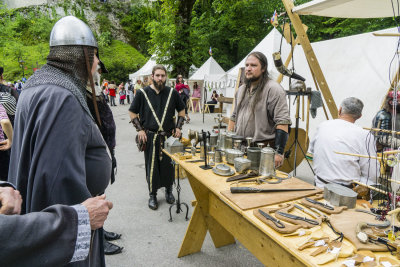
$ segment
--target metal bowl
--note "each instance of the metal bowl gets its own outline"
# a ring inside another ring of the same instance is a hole
[[[242,151],[235,149],[227,149],[225,150],[226,160],[228,164],[234,165],[234,159],[238,157],[243,157],[244,153]]]
[[[231,167],[225,164],[217,164],[212,170],[215,174],[223,176],[230,176],[234,174],[235,172]]]

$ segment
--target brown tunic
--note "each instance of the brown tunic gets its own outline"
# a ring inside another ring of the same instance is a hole
[[[242,85],[235,94],[235,108],[231,117],[231,121],[235,121],[235,130],[237,134],[246,137],[253,137],[253,142],[275,139],[275,131],[276,125],[280,125],[291,124],[286,97],[286,94],[282,86],[273,80],[269,80],[262,90],[261,98],[256,105],[253,113],[251,104],[255,97],[256,93],[255,91],[254,94],[245,93],[243,100],[237,98],[241,98],[245,89],[245,85]],[[238,104],[241,100],[240,110],[238,110]]]

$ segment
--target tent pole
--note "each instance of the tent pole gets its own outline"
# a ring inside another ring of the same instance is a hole
[[[282,0],[288,15],[297,34],[300,43],[304,51],[306,57],[310,65],[311,70],[313,71],[318,84],[322,93],[331,115],[335,120],[338,116],[338,112],[336,104],[331,93],[324,76],[317,59],[304,28],[300,18],[298,14],[292,12],[294,5],[292,0]]]

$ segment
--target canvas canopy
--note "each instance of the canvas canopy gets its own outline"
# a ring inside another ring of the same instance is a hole
[[[190,80],[194,80],[203,81],[212,83],[215,82],[220,82],[224,80],[226,73],[218,63],[211,55],[208,60],[188,79]]]
[[[152,74],[152,68],[157,64],[155,58],[156,58],[155,55],[152,55],[152,56],[139,70],[134,73],[129,75],[129,79],[132,80],[136,80],[140,77],[147,76]]]
[[[396,60],[391,64],[393,58],[397,51],[397,46],[398,38],[392,37],[377,37],[370,33],[366,33],[357,35],[325,41],[317,42],[311,44],[322,70],[335,102],[338,107],[345,98],[353,96],[362,100],[364,104],[363,116],[356,123],[365,127],[370,127],[374,118],[382,103],[391,84],[391,80],[395,75],[399,67]],[[302,48],[298,46],[294,53],[294,60],[297,73],[306,78],[306,85],[316,91],[310,70]],[[326,119],[322,109],[319,108],[315,119],[310,119],[310,137],[312,137],[315,130],[319,123]],[[291,108],[292,122],[294,122],[295,105],[292,104],[294,99],[292,96],[290,103]],[[377,33],[393,33],[398,32],[396,28],[386,29]],[[281,84],[287,90],[289,85],[287,76]],[[300,126],[305,129],[305,122],[301,121]]]
[[[282,44],[281,53],[283,62],[285,61],[290,52],[291,48],[289,44],[285,40],[281,38],[282,36],[279,31],[274,28],[250,53],[256,51],[262,52],[266,56],[268,60],[268,71],[270,75],[273,79],[277,79],[279,73],[274,66],[272,57],[272,53],[279,51],[281,46],[281,40]],[[228,85],[226,93],[228,97],[234,97],[234,90],[238,74],[240,68],[245,66],[245,61],[248,55],[240,61],[241,62],[227,72],[228,76]]]
[[[292,12],[296,13],[300,15],[311,15],[331,17],[346,18],[372,18],[393,17],[393,8],[397,12],[399,5],[398,1],[384,0],[314,0],[301,5],[297,6],[293,8]],[[392,9],[392,2],[394,4]]]

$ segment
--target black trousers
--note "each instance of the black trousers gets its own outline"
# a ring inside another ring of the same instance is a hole
[[[0,151],[0,180],[6,181],[8,180],[8,176],[10,157],[10,150],[6,150],[8,151]]]

